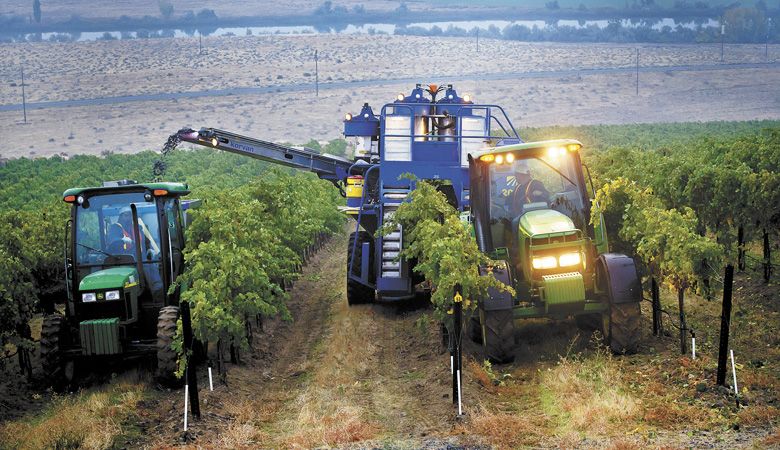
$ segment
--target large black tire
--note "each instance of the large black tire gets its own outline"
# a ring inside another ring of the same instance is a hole
[[[351,266],[353,275],[360,275],[360,270],[362,263],[362,253],[361,249],[364,242],[371,243],[370,248],[372,249],[371,254],[373,260],[373,240],[370,234],[364,231],[350,234],[347,252],[347,268]],[[349,305],[363,304],[372,302],[375,297],[375,291],[369,287],[363,285],[347,277],[347,300]],[[354,263],[351,263],[353,246],[357,239],[357,245],[354,256]],[[369,268],[370,276],[373,272],[373,261],[369,260]]]
[[[40,355],[43,374],[45,381],[49,383],[57,390],[63,389],[69,382],[66,366],[68,365],[68,361],[64,354],[63,348],[66,344],[67,334],[67,322],[63,316],[56,314],[44,316],[41,333],[40,348]]]
[[[513,311],[510,309],[507,310],[489,311],[481,311],[480,315],[482,322],[482,330],[484,357],[492,363],[502,364],[509,363],[514,361],[514,351],[516,343],[514,334],[515,328]]]
[[[468,333],[469,337],[473,342],[478,344],[482,344],[482,332],[479,318],[479,314],[473,314],[468,321]]]
[[[181,383],[181,380],[176,377],[175,373],[177,369],[177,354],[172,345],[175,337],[179,315],[179,308],[175,306],[167,306],[160,309],[158,314],[157,337],[156,352],[157,356],[156,379],[162,384],[173,387]]]
[[[614,353],[621,354],[633,354],[637,352],[641,335],[640,331],[641,319],[641,314],[640,303],[636,302],[631,303],[615,304],[610,304],[609,337],[609,344],[610,348]]]

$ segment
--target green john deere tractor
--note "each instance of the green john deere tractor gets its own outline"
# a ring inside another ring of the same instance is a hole
[[[515,323],[517,319],[546,317],[563,318],[573,315],[579,328],[601,331],[612,351],[619,353],[633,353],[638,349],[641,287],[633,260],[625,255],[609,253],[603,221],[596,227],[590,224],[592,187],[589,174],[586,179],[579,153],[582,145],[574,140],[554,140],[497,147],[469,156],[471,217],[478,246],[494,260],[490,267],[480,267],[481,273],[492,272],[499,280],[515,289],[516,295],[494,291],[478,302],[479,308],[470,325],[472,337],[482,342],[486,358],[499,363],[513,361],[515,342]]]
[[[52,385],[62,387],[73,379],[75,363],[88,362],[94,366],[114,359],[156,354],[158,380],[168,383],[173,382],[177,355],[171,347],[179,315],[179,291],[169,293],[169,288],[183,269],[184,228],[189,222],[188,210],[199,205],[199,201],[180,199],[189,193],[188,185],[180,183],[151,183],[139,184],[130,180],[103,182],[101,187],[68,189],[63,195],[63,200],[71,205],[71,217],[65,225],[64,250],[68,296],[64,314],[52,314],[44,317],[40,343],[43,374]]]

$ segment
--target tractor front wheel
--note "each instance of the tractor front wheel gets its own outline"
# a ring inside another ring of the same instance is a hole
[[[367,232],[361,231],[356,233],[351,233],[349,239],[347,259],[348,263],[348,271],[351,266],[353,275],[360,276],[362,264],[362,244],[366,242],[372,243],[372,236]],[[373,301],[375,296],[374,290],[352,279],[348,275],[347,280],[347,301],[350,306],[358,304],[369,303]],[[373,272],[373,258],[369,258],[369,273]],[[353,246],[357,245],[354,252],[354,261],[353,258]]]
[[[633,354],[637,352],[640,338],[641,312],[640,307],[640,303],[636,302],[630,302],[632,303],[610,304],[609,335],[609,342],[610,348],[614,353],[623,354]]]
[[[513,311],[511,309],[503,310],[488,311],[482,310],[480,312],[484,357],[491,362],[501,364],[514,362],[515,339],[514,332],[515,331]]]
[[[177,322],[180,314],[178,306],[165,306],[159,312],[158,317],[156,350],[157,360],[156,379],[162,384],[168,386],[175,386],[182,381],[175,376],[177,368],[177,360],[178,356],[172,345],[175,338],[177,327]]]
[[[73,374],[69,372],[68,367],[72,369],[73,362],[68,360],[64,354],[63,348],[67,343],[67,322],[63,316],[56,314],[44,316],[41,333],[40,348],[40,355],[42,363],[43,377],[57,390],[61,390],[70,382]]]

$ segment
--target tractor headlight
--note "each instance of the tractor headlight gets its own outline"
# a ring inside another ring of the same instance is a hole
[[[96,294],[94,293],[83,293],[82,296],[82,302],[95,302],[96,300]]]
[[[558,262],[555,256],[543,256],[539,257],[532,257],[532,265],[534,269],[540,270],[556,268],[558,266]]]
[[[558,263],[560,267],[565,267],[579,265],[581,262],[581,255],[577,251],[572,253],[567,253],[563,254],[559,257],[559,261]]]
[[[105,295],[106,300],[118,300],[120,299],[120,295],[119,290],[112,290],[114,291],[110,291],[106,292],[106,297]]]

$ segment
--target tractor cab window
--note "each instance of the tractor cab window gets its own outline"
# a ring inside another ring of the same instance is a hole
[[[147,282],[156,296],[163,295],[160,267],[161,258],[159,224],[155,201],[145,201],[143,193],[125,193],[121,194],[100,195],[90,197],[85,204],[77,207],[75,230],[75,253],[79,279],[88,274],[111,267],[136,264],[136,244],[140,247],[141,262]],[[133,230],[133,222],[131,205],[136,205],[138,224],[137,232]]]
[[[584,230],[587,224],[585,201],[579,181],[577,162],[572,154],[564,152],[552,154],[546,152],[535,157],[519,158],[510,163],[492,164],[489,169],[490,178],[491,226],[494,243],[498,246],[504,246],[506,235],[513,223],[526,212],[538,209],[554,209],[570,217],[578,228]]]

